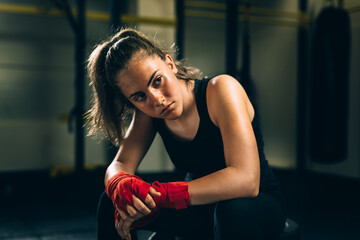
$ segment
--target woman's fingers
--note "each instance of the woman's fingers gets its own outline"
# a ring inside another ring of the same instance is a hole
[[[125,235],[125,237],[127,240],[131,240],[131,236],[130,232],[131,226],[133,222],[134,221],[125,221],[123,225],[122,226],[122,230]]]
[[[127,205],[127,211],[130,217],[135,219],[136,220],[144,216],[143,214],[139,212],[133,207],[129,205]]]
[[[154,188],[150,187],[149,193],[146,197],[145,201],[144,202],[134,195],[133,196],[133,208],[130,206],[128,204],[127,209],[127,210],[130,216],[139,219],[137,218],[143,217],[137,213],[139,213],[143,215],[147,215],[150,214],[151,210],[155,208],[156,206],[156,204],[153,198],[161,196],[161,193],[156,191]]]
[[[153,198],[162,196],[161,195],[161,193],[156,191],[154,188],[150,187],[149,193],[152,197]]]
[[[118,233],[122,239],[124,239],[131,240],[130,229],[131,224],[135,221],[135,219],[129,216],[123,211],[117,208],[118,213],[119,212],[121,219],[115,223],[115,227]]]
[[[133,223],[134,222],[139,219],[151,213],[151,209],[155,208],[156,204],[153,198],[155,197],[159,197],[161,194],[151,187],[149,193],[147,196],[144,202],[140,200],[140,199],[133,195],[133,206],[127,204],[127,208],[125,212],[121,210],[116,206],[115,206],[119,214],[121,219],[115,223],[115,227],[118,233],[121,238],[129,240],[131,239],[130,230]]]
[[[145,203],[140,200],[140,199],[133,195],[133,200],[134,208],[139,212],[144,215],[148,215],[151,211],[145,204]]]
[[[115,221],[115,227],[117,232],[122,239],[125,239],[125,234],[123,233],[122,226],[124,222],[121,218],[119,221]]]
[[[146,198],[145,201],[146,206],[150,209],[152,209],[156,207],[156,202],[155,204],[154,198],[157,197],[161,196],[161,193],[156,191],[154,188],[150,187],[149,193]]]
[[[120,216],[120,220],[115,222],[115,227],[120,237],[123,239],[131,240],[130,230],[133,223],[137,220],[151,213],[151,209],[153,209],[157,206],[153,198],[161,196],[161,194],[151,187],[147,196],[144,202],[140,200],[140,199],[133,195],[133,206],[128,204],[125,212],[121,210],[116,206],[115,206]]]
[[[145,200],[145,203],[148,208],[151,209],[155,208],[156,205],[152,197],[148,194]]]

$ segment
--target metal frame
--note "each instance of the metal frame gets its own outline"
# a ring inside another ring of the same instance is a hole
[[[238,19],[237,0],[227,0],[226,3],[226,27],[225,25],[226,30],[225,47],[226,55],[225,59],[226,63],[226,73],[234,77],[236,77],[238,70],[238,56],[237,58],[238,50]]]
[[[77,0],[77,6],[76,17],[73,13],[67,0],[57,1],[56,4],[60,11],[64,12],[73,30],[75,37],[75,81],[74,85],[75,89],[75,104],[70,114],[70,119],[75,118],[75,169],[78,174],[84,171],[85,159],[85,141],[84,130],[85,86],[85,60],[86,38],[86,0]],[[69,120],[69,124],[71,124],[72,120]]]
[[[296,145],[296,169],[300,172],[304,171],[306,167],[305,164],[305,133],[306,125],[305,127],[306,119],[306,90],[308,89],[307,84],[308,75],[307,58],[307,40],[308,36],[305,24],[300,24],[298,31],[298,49],[297,53],[298,57],[297,74],[297,106],[296,138],[297,140]],[[305,16],[307,8],[307,0],[299,0],[298,4],[299,10],[302,14],[301,16]],[[304,18],[301,19],[305,22]]]

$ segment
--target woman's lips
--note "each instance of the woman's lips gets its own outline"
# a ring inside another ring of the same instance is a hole
[[[168,112],[173,104],[173,102],[169,104],[161,111],[161,115],[162,115]]]

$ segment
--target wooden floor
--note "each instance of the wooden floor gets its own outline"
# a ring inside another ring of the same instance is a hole
[[[42,173],[33,174],[23,173],[19,175],[0,174],[0,239],[17,240],[57,240],[64,239],[69,240],[96,239],[96,210],[98,198],[103,189],[102,182],[103,171],[102,170],[85,175],[81,178],[74,176],[66,176],[54,179],[48,177]],[[293,172],[281,170],[274,170],[281,182],[287,205],[289,217],[299,223],[301,230],[301,239],[306,240],[360,240],[360,182],[356,180],[313,174],[300,175]],[[143,240],[149,233],[142,233],[139,239]]]

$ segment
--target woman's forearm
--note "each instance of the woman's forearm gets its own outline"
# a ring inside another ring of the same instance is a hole
[[[188,188],[190,196],[190,201],[191,205],[198,205],[212,203],[224,200],[243,197],[246,198],[256,197],[258,195],[259,187],[259,174],[255,171],[252,173],[246,172],[233,167],[228,167],[221,170],[198,179],[189,182],[189,186]]]
[[[136,172],[119,161],[115,160],[113,160],[113,161],[108,167],[105,174],[104,183],[106,185],[108,180],[113,176],[119,172],[125,172],[130,174],[134,174]]]

